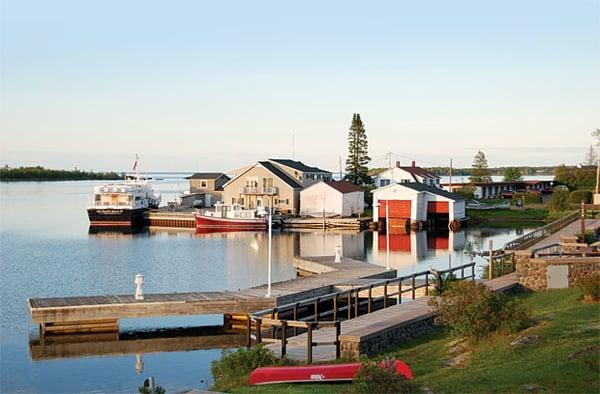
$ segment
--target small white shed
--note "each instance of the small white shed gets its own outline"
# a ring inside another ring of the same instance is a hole
[[[321,181],[305,188],[300,193],[300,215],[320,217],[325,211],[325,215],[329,217],[334,216],[348,217],[357,214],[362,214],[364,210],[364,191],[357,186],[346,181]]]
[[[410,219],[411,223],[419,222],[423,222],[429,219],[444,219],[450,222],[455,220],[462,221],[466,219],[465,208],[465,200],[459,195],[431,186],[419,183],[402,183],[400,184],[391,184],[387,186],[379,188],[373,191],[373,202],[375,207],[379,203],[379,209],[374,209],[373,215],[373,219],[376,223],[380,219],[385,219],[386,211],[386,205],[389,205],[388,212],[390,219]]]

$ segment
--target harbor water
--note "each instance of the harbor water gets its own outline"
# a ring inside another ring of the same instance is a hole
[[[116,232],[90,232],[85,209],[94,186],[105,182],[87,181],[63,182],[20,182],[0,183],[0,391],[64,393],[79,392],[135,392],[147,377],[151,376],[170,393],[192,388],[205,389],[211,385],[210,362],[220,357],[219,348],[188,351],[160,352],[145,348],[143,352],[86,356],[70,358],[68,354],[52,354],[42,358],[33,358],[30,343],[39,342],[38,327],[31,323],[26,298],[80,295],[131,294],[135,291],[134,278],[137,273],[143,274],[145,292],[178,292],[240,289],[265,283],[267,279],[267,233],[259,232],[198,234],[190,230],[151,229],[135,234]],[[436,234],[424,232],[389,236],[390,265],[402,274],[428,269],[484,261],[476,253],[487,249],[488,241],[492,239],[497,248],[530,228],[469,228],[456,233],[441,232]],[[275,231],[273,238],[273,280],[278,281],[295,277],[292,256],[334,255],[335,245],[341,245],[345,256],[384,266],[386,262],[387,238],[376,232],[327,232],[311,231]],[[140,332],[162,328],[188,327],[222,324],[222,316],[133,319],[120,322],[121,332]],[[187,181],[175,173],[153,183],[166,203],[187,188]]]

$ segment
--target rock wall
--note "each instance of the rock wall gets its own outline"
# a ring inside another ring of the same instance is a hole
[[[596,257],[572,257],[536,258],[532,258],[529,251],[518,251],[515,256],[516,264],[516,272],[520,285],[535,291],[542,291],[547,289],[547,267],[551,265],[569,265],[569,288],[580,278],[589,275],[595,272],[600,272],[600,258]]]
[[[426,316],[426,317],[393,327],[383,331],[377,332],[377,334],[361,338],[350,335],[340,335],[340,348],[342,357],[348,359],[358,359],[360,355],[372,356],[389,350],[391,346],[403,343],[430,330],[435,326],[434,321],[434,316]]]

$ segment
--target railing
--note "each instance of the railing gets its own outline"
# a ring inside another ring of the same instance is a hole
[[[278,188],[276,187],[240,187],[240,194],[255,195],[277,195],[278,193]]]
[[[565,251],[563,245],[559,243],[556,243],[548,245],[542,247],[531,250],[531,256],[535,258],[556,257],[560,258],[563,257],[591,257],[600,256],[600,252],[592,250],[581,250]]]
[[[299,330],[306,330],[307,356],[308,365],[312,363],[314,346],[336,345],[336,358],[340,357],[340,348],[339,337],[341,333],[341,319],[347,320],[361,316],[361,312],[369,314],[377,310],[384,309],[390,306],[402,303],[403,294],[410,293],[410,297],[414,300],[418,289],[425,288],[425,295],[429,295],[429,290],[431,283],[429,277],[434,276],[439,278],[446,274],[460,271],[460,279],[475,279],[475,262],[441,271],[424,271],[390,279],[383,279],[368,285],[358,287],[300,301],[257,312],[247,317],[247,346],[251,347],[253,341],[257,343],[281,343],[281,357],[285,356],[289,336],[298,336]],[[327,342],[313,342],[313,330],[326,327],[335,327],[335,340]],[[265,329],[270,329],[270,338],[265,337],[261,332]],[[424,277],[423,283],[416,282],[418,277]],[[465,276],[465,271],[470,268],[470,275]],[[322,309],[326,303],[327,309]],[[406,284],[408,288],[402,287]],[[328,318],[332,320],[321,320]]]
[[[487,275],[489,279],[495,278],[501,276],[514,272],[516,268],[515,259],[515,252],[507,252],[502,254],[492,255],[489,267],[489,271]]]
[[[505,244],[504,249],[517,250],[525,249],[539,240],[548,236],[554,233],[575,221],[580,217],[580,212],[574,212],[572,213],[522,236],[515,239]]]

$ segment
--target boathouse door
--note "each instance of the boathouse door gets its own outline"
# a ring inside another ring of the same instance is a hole
[[[411,218],[411,200],[380,200],[379,214],[379,218],[384,219],[386,218],[386,206],[389,202],[389,218],[392,219],[399,219],[397,218],[407,219]]]

